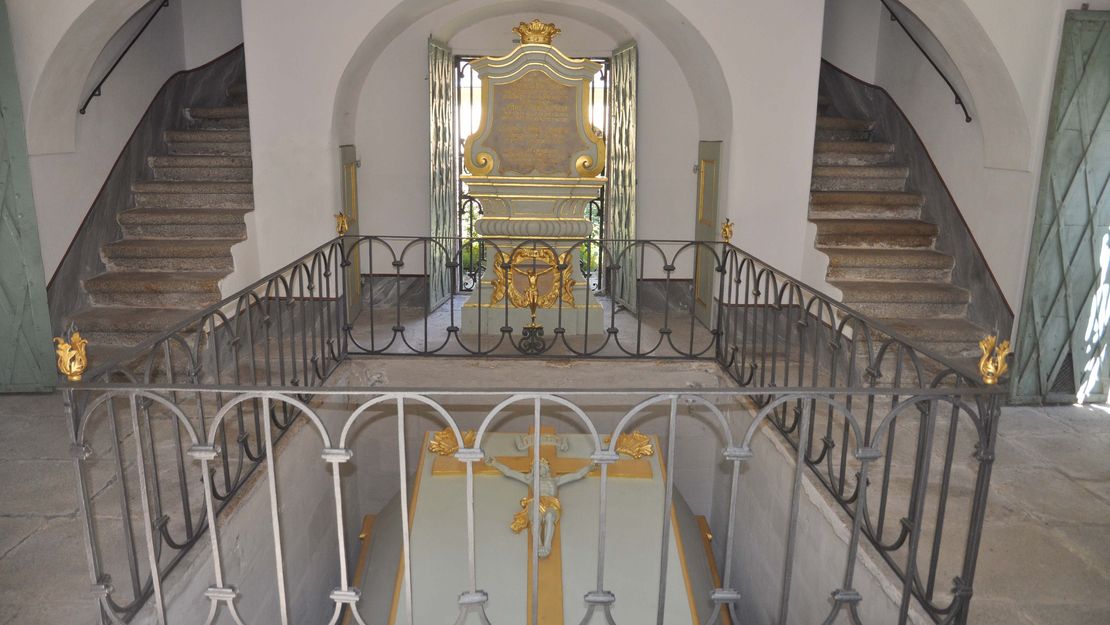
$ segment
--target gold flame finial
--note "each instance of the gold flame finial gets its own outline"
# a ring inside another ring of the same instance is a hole
[[[350,226],[348,216],[342,212],[335,215],[336,223],[336,232],[341,236],[345,235],[348,231]]]
[[[538,19],[534,19],[529,23],[521,22],[518,26],[513,28],[513,32],[517,33],[520,36],[521,44],[545,44],[550,45],[553,38],[562,31],[552,23],[545,23]]]
[[[732,221],[726,218],[722,223],[721,228],[721,238],[724,243],[730,243],[733,235],[733,231],[734,225]]]
[[[983,382],[988,385],[995,385],[1008,369],[1007,356],[1011,353],[1010,342],[1006,339],[999,344],[997,335],[990,335],[981,340],[979,344],[982,351],[982,355],[979,362],[979,369]]]
[[[435,433],[431,438],[428,445],[428,450],[433,453],[443,456],[451,455],[455,453],[459,450],[459,445],[453,430],[449,426]],[[473,447],[476,437],[476,433],[473,429],[462,432],[463,444],[468,447]]]
[[[79,382],[88,365],[88,361],[86,352],[87,340],[83,339],[78,331],[74,330],[71,334],[68,342],[61,337],[55,337],[53,340],[56,346],[57,362],[57,369],[72,382]]]

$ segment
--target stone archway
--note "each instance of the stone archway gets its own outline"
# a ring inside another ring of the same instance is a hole
[[[150,0],[92,0],[67,28],[48,58],[36,82],[28,109],[27,124],[28,151],[32,154],[71,152],[75,149],[78,110],[86,80],[102,50],[116,32]]]
[[[674,56],[694,94],[700,133],[703,138],[728,138],[732,130],[732,99],[724,73],[714,51],[705,39],[676,8],[664,1],[651,2],[618,0],[603,0],[607,5],[636,19],[655,34]],[[451,4],[451,0],[406,0],[398,5],[369,32],[345,67],[337,89],[333,111],[333,130],[339,144],[353,140],[357,105],[366,76],[378,57],[393,39],[419,19],[433,11]],[[468,23],[497,15],[530,10],[582,20],[590,19],[615,36],[625,30],[613,17],[585,3],[574,0],[538,4],[519,0],[509,0],[495,4],[477,5],[442,28],[447,33]]]
[[[985,166],[993,168],[1030,171],[1033,154],[1030,125],[1019,94],[1010,73],[991,39],[974,14],[963,0],[899,0],[903,6],[914,14],[938,40],[953,61],[967,85],[982,135]]]

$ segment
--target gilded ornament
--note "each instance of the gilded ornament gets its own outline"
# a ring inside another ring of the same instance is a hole
[[[981,340],[979,344],[982,354],[979,363],[979,369],[983,382],[988,385],[995,385],[1009,368],[1006,360],[1011,351],[1009,340],[1003,340],[999,345],[997,335],[990,335]]]
[[[494,263],[495,278],[491,282],[493,290],[489,305],[495,305],[507,296],[514,307],[534,310],[538,308],[552,308],[561,297],[566,306],[575,307],[573,288],[576,282],[572,277],[571,252],[566,252],[557,256],[553,250],[546,248],[535,249],[520,248],[511,255],[498,251]],[[515,275],[523,276],[527,281],[527,287],[523,292],[517,288],[516,281],[511,278]],[[541,289],[539,278],[551,274],[551,284]]]
[[[637,430],[630,433],[623,433],[618,436],[616,447],[617,452],[631,457],[635,459],[653,455],[654,453],[654,447],[651,441],[650,437]]]
[[[435,454],[443,456],[451,455],[455,453],[459,450],[459,445],[453,430],[449,427],[445,427],[444,429],[435,433],[431,438],[428,445],[428,450]],[[467,448],[472,447],[476,439],[476,432],[472,430],[462,432],[463,443]]]
[[[533,19],[530,23],[520,22],[519,26],[513,28],[512,30],[520,36],[521,44],[542,44],[551,45],[553,38],[561,32],[561,29],[555,27],[554,23],[545,23],[538,19]]]
[[[53,340],[56,346],[57,362],[57,369],[71,382],[79,382],[88,365],[86,349],[88,341],[82,338],[78,331],[72,331],[68,342],[61,337],[55,337]]]
[[[727,244],[730,243],[733,235],[734,224],[731,220],[726,218],[722,223],[721,228],[721,238],[723,242]]]
[[[335,215],[336,223],[336,232],[341,236],[345,235],[348,231],[350,226],[348,216],[342,212]]]

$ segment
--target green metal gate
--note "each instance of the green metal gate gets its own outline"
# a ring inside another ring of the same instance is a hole
[[[1069,11],[1064,26],[1040,183],[1018,342],[1018,354],[1013,387],[1015,401],[1105,401],[1107,394],[1110,359],[1110,197],[1107,187],[1110,171],[1110,12]]]
[[[56,380],[51,344],[50,325],[36,216],[32,194],[21,103],[13,56],[6,6],[0,2],[0,119],[0,247],[0,392],[23,392],[51,390]]]

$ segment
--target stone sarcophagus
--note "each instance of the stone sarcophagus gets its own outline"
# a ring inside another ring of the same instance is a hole
[[[483,214],[474,224],[475,231],[495,247],[482,291],[463,307],[464,332],[495,332],[505,324],[504,308],[509,308],[509,327],[520,328],[530,323],[553,328],[560,324],[569,335],[602,330],[600,306],[586,294],[587,284],[578,266],[583,241],[592,235],[592,223],[585,215],[587,204],[597,198],[604,184],[605,140],[589,120],[590,84],[602,66],[586,59],[571,59],[550,44],[559,29],[536,20],[513,29],[521,36],[521,44],[506,56],[481,58],[471,62],[481,81],[482,114],[478,130],[465,140],[463,162],[468,173],[461,177],[471,195],[481,203]]]

